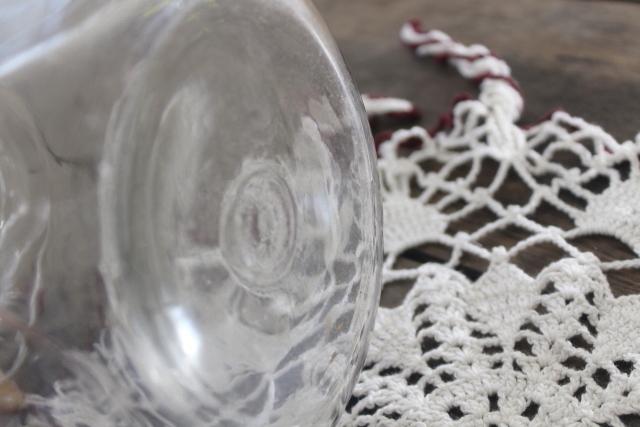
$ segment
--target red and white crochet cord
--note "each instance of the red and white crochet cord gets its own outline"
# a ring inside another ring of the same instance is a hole
[[[385,283],[400,279],[416,282],[401,307],[379,311],[367,361],[341,423],[345,426],[558,426],[563,425],[624,426],[640,420],[640,298],[636,296],[613,297],[605,275],[610,270],[640,268],[640,139],[619,143],[601,128],[559,111],[547,120],[529,128],[516,126],[524,101],[507,65],[483,46],[458,44],[439,31],[423,32],[415,22],[403,26],[401,39],[419,55],[445,58],[463,77],[479,81],[479,97],[458,102],[450,115],[432,133],[420,127],[395,131],[379,147],[384,213]],[[401,253],[426,243],[448,247],[451,256],[445,263],[427,263],[412,269],[399,269],[395,263]],[[611,261],[611,254],[588,253],[574,245],[576,237],[607,236],[628,247],[629,258]],[[552,244],[564,255],[532,276],[519,267],[516,258],[532,253],[536,246]],[[366,104],[372,114],[402,114],[415,111],[409,102],[366,98]],[[508,247],[492,246],[487,236],[515,226],[525,236]],[[466,277],[459,261],[471,256],[489,266],[476,280]],[[518,179],[526,194],[521,204],[507,204],[504,199],[506,182]],[[467,218],[491,218],[476,221],[472,230],[452,233],[452,225]],[[491,163],[491,181],[479,180]],[[542,210],[556,212],[555,216],[538,215]]]

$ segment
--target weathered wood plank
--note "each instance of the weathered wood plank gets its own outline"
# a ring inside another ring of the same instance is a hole
[[[403,96],[416,101],[426,114],[426,120],[431,123],[448,108],[454,95],[461,91],[472,91],[474,86],[463,81],[451,70],[426,60],[416,60],[401,47],[398,38],[398,31],[403,22],[411,18],[423,19],[425,28],[437,28],[464,42],[485,44],[509,62],[527,97],[527,108],[522,121],[532,122],[559,105],[591,122],[599,123],[620,139],[629,139],[640,130],[640,36],[640,7],[632,3],[567,1],[487,0],[480,2],[465,0],[316,0],[316,4],[328,23],[361,90]]]

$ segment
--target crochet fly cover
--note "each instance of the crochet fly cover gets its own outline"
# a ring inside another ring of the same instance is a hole
[[[401,307],[380,310],[366,363],[341,422],[345,426],[566,426],[570,425],[623,426],[640,422],[640,299],[636,296],[613,297],[606,279],[610,271],[640,268],[640,139],[619,143],[601,128],[559,111],[542,122],[524,129],[517,125],[524,101],[507,64],[481,45],[463,46],[439,31],[423,32],[417,22],[403,26],[401,38],[419,56],[432,56],[447,60],[463,77],[479,81],[479,98],[461,100],[431,133],[418,126],[384,135],[378,148],[384,207],[385,283],[405,279],[415,283]],[[426,263],[410,270],[396,265],[401,253],[423,245],[438,245],[448,257],[444,263]],[[364,97],[370,116],[415,114],[412,104],[398,99]],[[608,254],[587,251],[575,241],[603,235],[626,247],[629,257],[614,259]],[[541,246],[552,247],[561,255],[535,272],[525,271],[519,260],[534,257]],[[482,267],[482,274],[474,276],[461,264],[464,259]],[[495,243],[494,235],[514,231],[509,245]]]

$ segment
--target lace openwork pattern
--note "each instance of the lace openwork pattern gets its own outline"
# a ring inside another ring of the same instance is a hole
[[[460,100],[434,130],[415,127],[386,134],[378,148],[384,212],[385,283],[406,279],[416,283],[400,307],[379,311],[367,361],[341,423],[346,426],[483,426],[558,425],[625,426],[640,422],[640,298],[634,296],[613,297],[606,276],[611,272],[640,268],[640,139],[620,143],[599,127],[560,111],[529,128],[516,125],[525,102],[507,64],[481,45],[462,46],[439,31],[422,31],[417,23],[407,23],[401,31],[402,40],[419,56],[434,56],[447,60],[463,77],[479,81],[479,97]],[[430,245],[442,249],[444,262],[427,262],[415,268],[402,268],[397,261],[404,252]],[[416,109],[400,99],[364,98],[369,115],[412,114]],[[579,241],[595,236],[613,239],[626,249],[624,257],[587,249]],[[559,255],[536,271],[524,268],[520,260],[537,256],[536,248],[552,246]],[[495,233],[510,235],[509,243],[496,244]],[[480,266],[480,274],[470,275],[464,265]]]

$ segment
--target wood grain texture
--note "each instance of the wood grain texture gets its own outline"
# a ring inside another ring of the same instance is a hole
[[[430,127],[449,109],[454,96],[461,92],[476,93],[475,86],[459,77],[452,69],[424,59],[417,59],[401,46],[398,39],[399,28],[408,18],[422,19],[424,28],[438,28],[464,43],[484,43],[510,64],[515,78],[520,82],[526,99],[526,107],[522,123],[534,122],[551,110],[560,107],[593,123],[598,123],[620,140],[631,139],[640,129],[640,5],[629,2],[502,0],[337,0],[315,0],[316,4],[335,37],[356,82],[362,92],[404,97],[415,102],[424,113],[423,125]],[[626,259],[634,254],[613,239],[591,237],[573,242],[579,248],[592,251],[603,260]],[[533,275],[547,263],[564,255],[550,246],[540,245],[516,263]],[[640,271],[619,271],[607,275],[615,295],[640,293]],[[444,261],[448,255],[445,249],[432,245],[406,252],[404,262]],[[399,304],[412,283],[398,283],[385,289],[381,303],[387,307]],[[524,236],[521,230],[510,229],[489,237],[485,244],[509,246]],[[567,219],[549,207],[538,212],[536,219],[544,223],[567,225]],[[463,264],[467,275],[473,278],[482,272],[485,266],[479,259],[469,259]],[[472,229],[485,218],[476,214],[456,224],[456,230]],[[514,182],[504,196],[518,198],[520,183]]]
[[[618,138],[628,139],[640,131],[640,6],[632,3],[606,2],[513,0],[508,2],[500,0],[368,0],[316,0],[316,4],[325,18],[341,49],[358,85],[362,91],[404,96],[417,102],[425,113],[427,121],[432,122],[448,108],[453,97],[460,91],[474,92],[475,86],[464,81],[449,69],[425,60],[416,60],[399,45],[398,32],[402,23],[411,18],[421,18],[425,28],[441,29],[462,42],[486,44],[512,66],[514,76],[521,84],[527,99],[523,122],[534,121],[555,107],[562,106],[572,113],[603,126]]]

